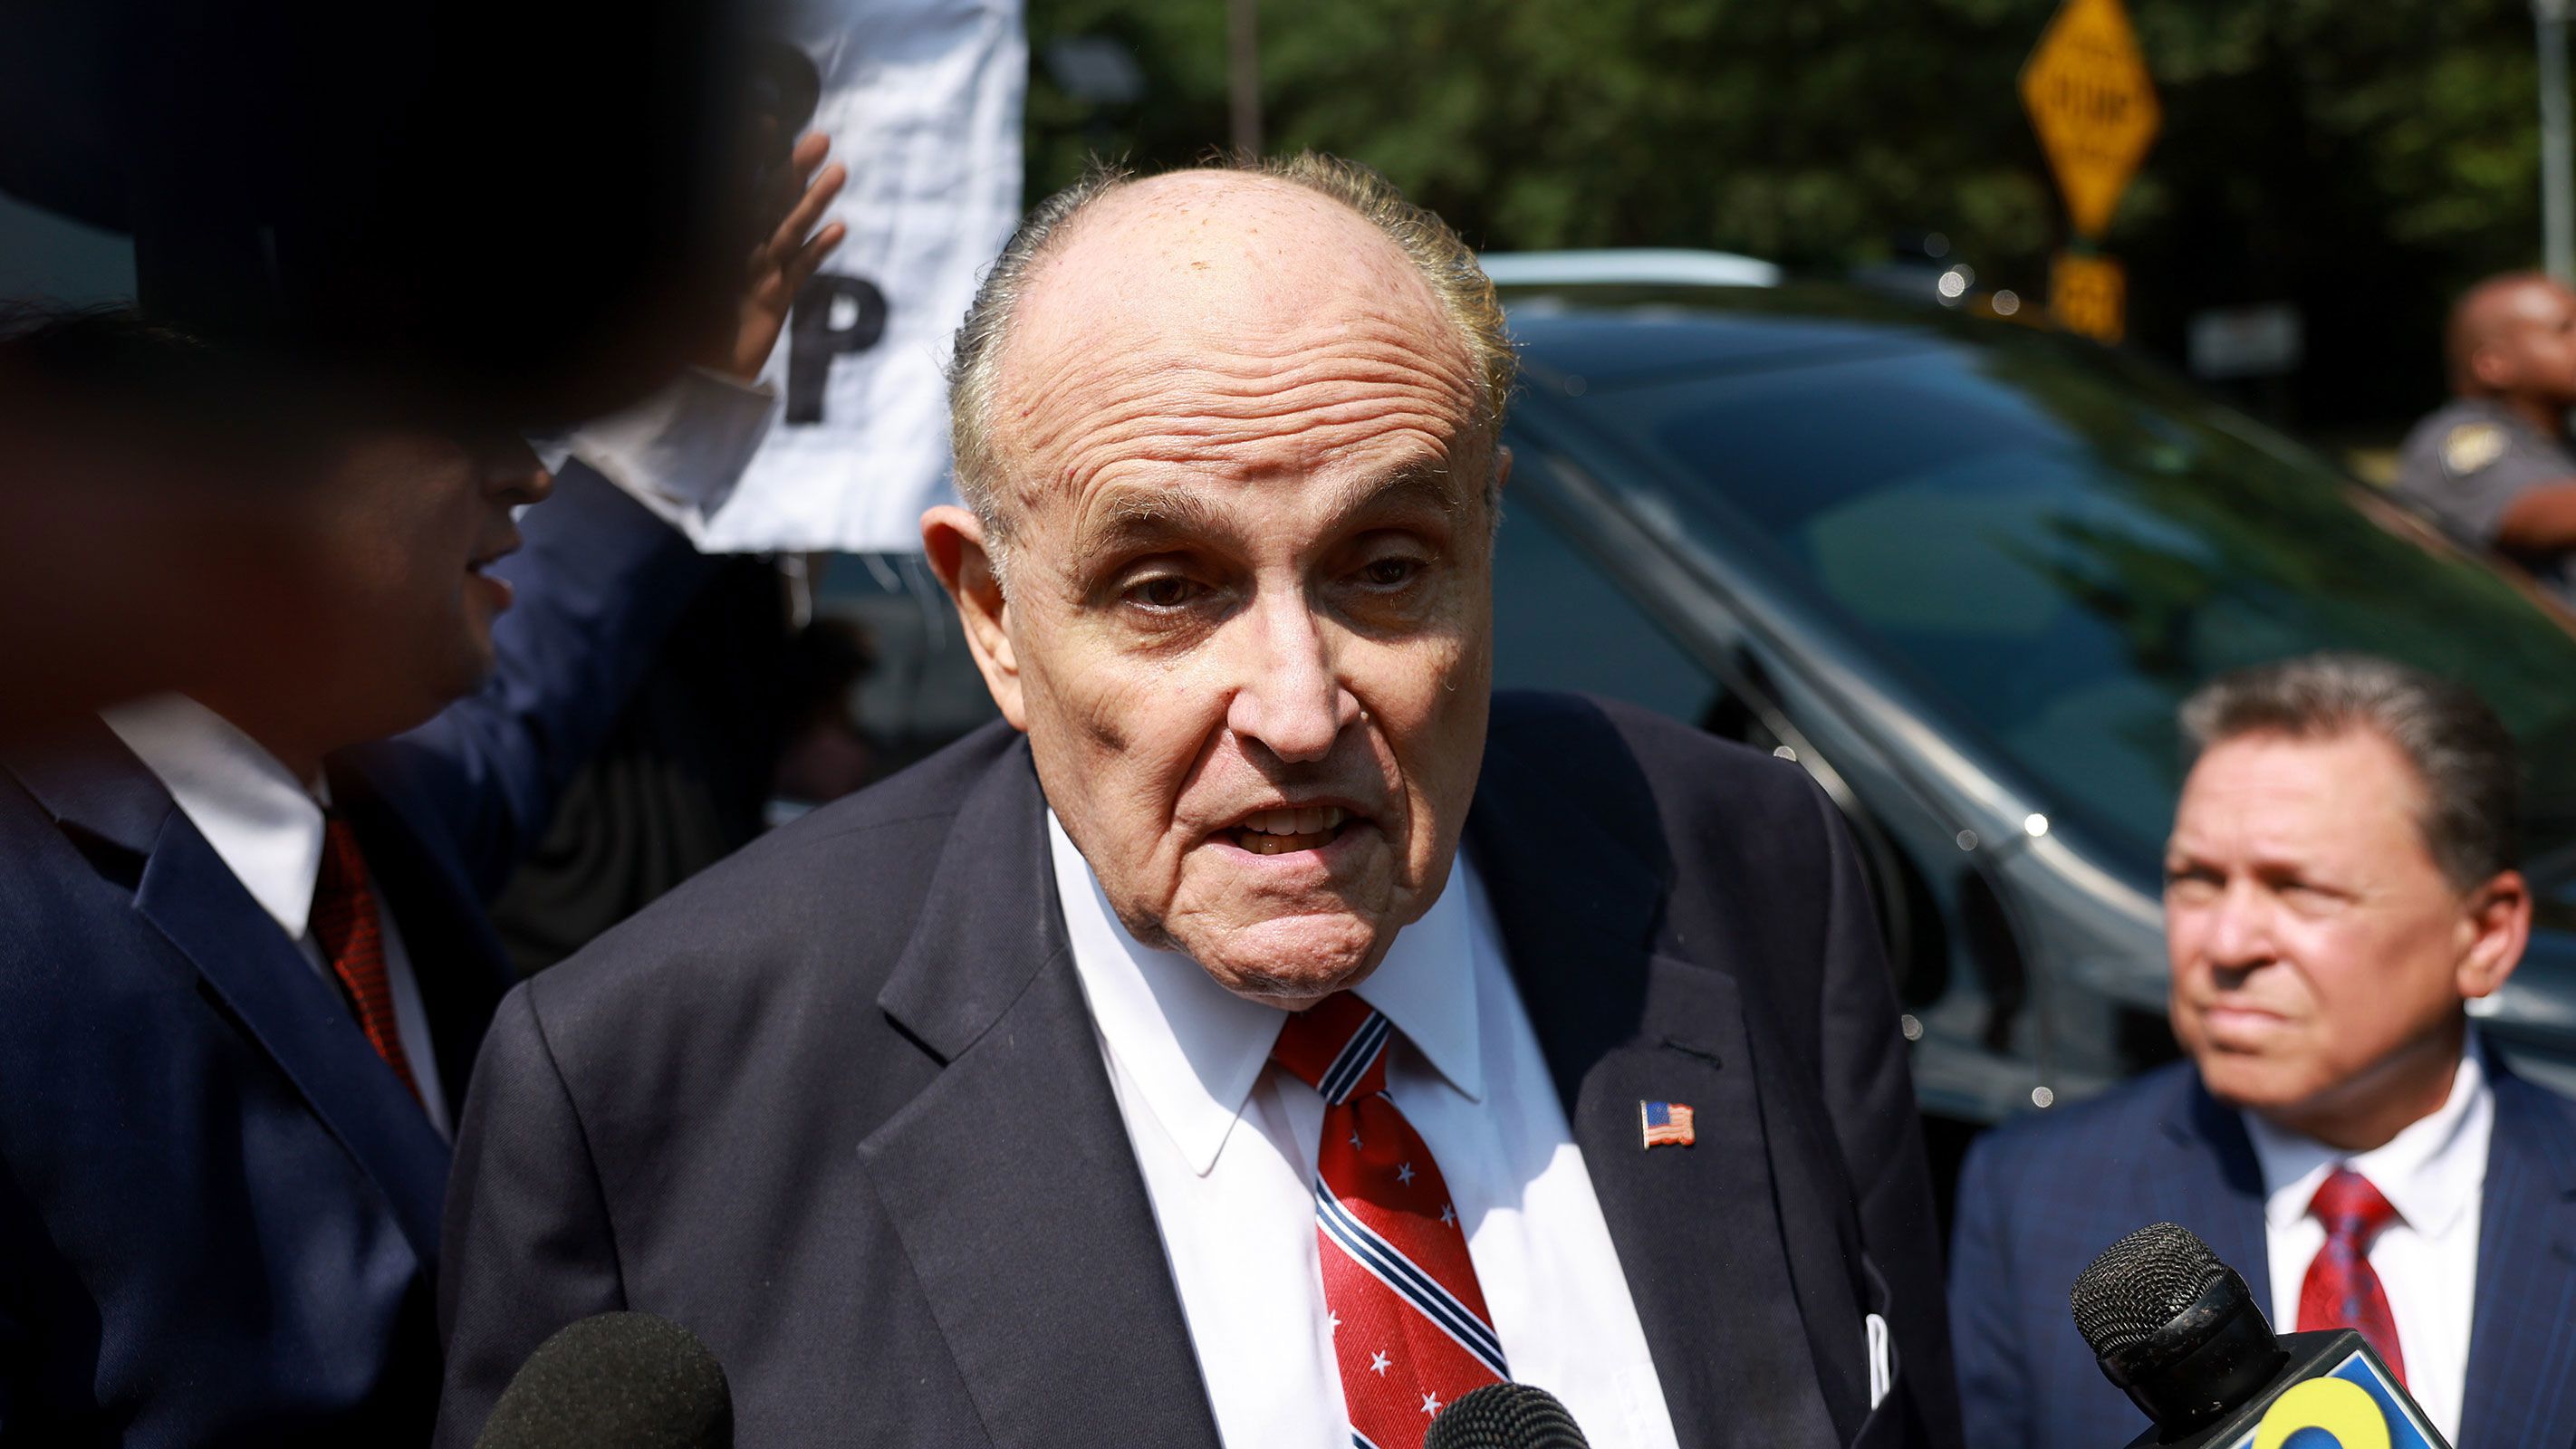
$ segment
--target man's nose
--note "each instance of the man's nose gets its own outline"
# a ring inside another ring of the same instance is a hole
[[[553,492],[554,480],[533,447],[522,439],[510,438],[495,444],[485,466],[485,491],[497,500],[514,507],[540,503]]]
[[[1328,637],[1302,599],[1259,602],[1240,623],[1248,631],[1240,662],[1239,680],[1226,717],[1229,730],[1242,739],[1259,744],[1285,762],[1312,762],[1328,756],[1341,730],[1360,716],[1359,702],[1342,685],[1334,669]]]
[[[2213,967],[2236,977],[2271,960],[2277,950],[2271,927],[2271,910],[2264,891],[2250,882],[2238,881],[2231,884],[2210,907],[2204,926],[2205,953]]]

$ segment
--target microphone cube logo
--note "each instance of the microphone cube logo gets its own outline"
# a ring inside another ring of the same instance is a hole
[[[2226,1449],[2449,1449],[2372,1357],[2357,1350],[2327,1375],[2295,1385],[2276,1400],[2252,1432]]]

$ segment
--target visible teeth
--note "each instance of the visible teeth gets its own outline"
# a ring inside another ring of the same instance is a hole
[[[1350,815],[1339,806],[1285,807],[1256,812],[1246,817],[1234,832],[1242,847],[1254,853],[1271,854],[1319,847],[1328,842]]]
[[[1277,808],[1256,812],[1247,817],[1238,828],[1248,832],[1273,835],[1305,835],[1338,828],[1347,818],[1347,812],[1339,807],[1317,807]]]

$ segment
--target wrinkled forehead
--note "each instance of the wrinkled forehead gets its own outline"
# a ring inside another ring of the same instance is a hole
[[[2393,831],[2414,836],[2427,801],[2424,782],[2401,751],[2373,729],[2351,728],[2313,736],[2292,736],[2264,730],[2213,743],[2196,761],[2186,779],[2174,829],[2176,843],[2253,848],[2259,855],[2328,858],[2380,850]]]
[[[1291,183],[1222,172],[1161,176],[1120,188],[1082,213],[1031,276],[996,362],[995,444],[1022,506],[1083,494],[1123,465],[1197,467],[1208,478],[1301,455],[1316,464],[1372,451],[1438,453],[1474,439],[1480,383],[1463,337],[1395,241],[1340,202]]]

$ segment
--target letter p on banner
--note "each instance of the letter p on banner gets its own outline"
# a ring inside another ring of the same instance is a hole
[[[1022,0],[791,0],[775,8],[783,36],[813,60],[820,84],[812,126],[831,135],[833,157],[849,169],[849,183],[824,218],[847,225],[847,239],[798,297],[780,346],[762,374],[786,404],[728,502],[710,519],[703,547],[720,552],[915,550],[922,509],[955,498],[949,479],[947,398],[942,369],[981,272],[995,257],[1020,215],[1022,111],[1028,67]]]

